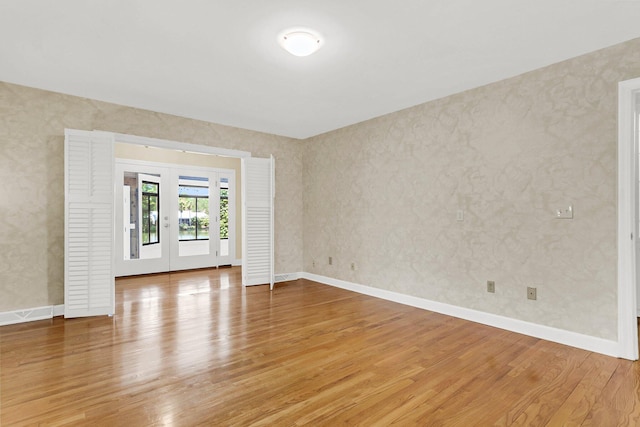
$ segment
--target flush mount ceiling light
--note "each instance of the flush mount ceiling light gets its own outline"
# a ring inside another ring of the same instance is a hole
[[[317,34],[310,30],[304,29],[290,29],[280,34],[278,38],[281,45],[284,49],[293,55],[302,57],[310,55],[317,51],[322,45],[322,39]]]

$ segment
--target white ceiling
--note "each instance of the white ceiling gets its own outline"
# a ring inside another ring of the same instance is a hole
[[[0,0],[0,80],[8,82],[295,138],[305,138],[505,78],[640,36],[640,0],[226,0]],[[312,27],[324,36],[324,46],[314,55],[302,58],[289,55],[279,45],[275,36],[287,27]]]

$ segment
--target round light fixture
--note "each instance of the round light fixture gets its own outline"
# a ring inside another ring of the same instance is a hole
[[[322,45],[322,39],[311,31],[304,29],[297,29],[295,30],[289,30],[280,34],[279,41],[282,47],[287,51],[293,55],[301,57],[310,55],[317,51]]]

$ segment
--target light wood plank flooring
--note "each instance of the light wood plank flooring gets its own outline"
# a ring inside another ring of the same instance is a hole
[[[0,328],[0,424],[4,426],[25,425],[158,426],[227,425],[239,426],[350,425],[490,426],[495,425],[558,426],[640,426],[639,364],[560,345],[302,280],[280,284],[270,293],[267,286],[241,288],[239,268],[155,275],[117,280],[117,314],[113,317],[64,320],[60,318]]]

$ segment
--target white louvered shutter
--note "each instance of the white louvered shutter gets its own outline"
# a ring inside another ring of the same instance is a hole
[[[274,192],[274,160],[272,156],[270,159],[252,158],[244,158],[242,164],[243,230],[243,243],[242,250],[243,254],[242,281],[244,286],[267,284],[273,289],[274,279]]]
[[[113,314],[115,307],[114,299],[115,295],[113,267],[113,157],[113,136],[107,133],[82,131],[65,129],[65,271],[64,298],[65,317],[78,317]]]

